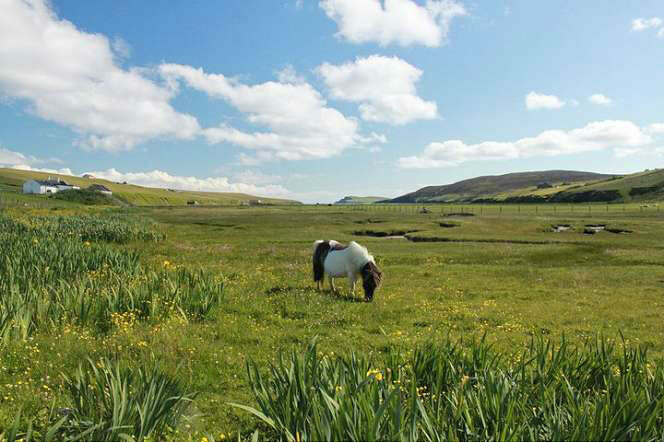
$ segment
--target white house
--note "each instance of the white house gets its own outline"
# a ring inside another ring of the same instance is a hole
[[[67,183],[59,179],[53,181],[50,177],[46,180],[32,180],[26,181],[23,185],[23,194],[49,194],[56,193],[63,190],[80,189],[80,187],[67,184]]]

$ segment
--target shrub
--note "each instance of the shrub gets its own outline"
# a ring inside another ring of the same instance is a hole
[[[60,191],[52,195],[52,198],[86,205],[115,205],[114,201],[106,195],[96,191],[85,189],[72,189]]]

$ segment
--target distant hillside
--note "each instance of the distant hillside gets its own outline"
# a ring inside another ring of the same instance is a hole
[[[587,183],[581,186],[572,186],[562,191],[546,195],[548,202],[582,202],[591,201],[614,202],[631,202],[664,201],[664,169],[653,169],[610,179]]]
[[[166,189],[145,187],[129,184],[123,184],[101,179],[90,179],[59,174],[59,177],[70,184],[76,185],[85,188],[95,183],[104,185],[113,192],[113,196],[129,205],[141,206],[164,205],[180,206],[187,205],[187,201],[196,201],[201,205],[238,205],[244,202],[260,199],[264,204],[288,205],[301,203],[296,201],[261,197],[238,193],[226,193],[170,190]],[[45,179],[50,176],[55,178],[56,174],[21,170],[6,168],[0,168],[0,192],[22,192],[22,184],[26,181],[32,179]]]
[[[388,200],[388,197],[368,196],[364,197],[356,196],[347,196],[335,202],[334,204],[342,205],[355,204],[371,204],[380,201]]]
[[[586,172],[553,170],[555,171],[546,171],[515,173],[496,176],[485,176],[464,180],[453,184],[438,186],[428,186],[411,193],[393,199],[388,202],[397,203],[434,202],[465,202],[486,198],[503,199],[513,192],[520,190],[524,192],[544,191],[549,194],[553,190],[562,190],[574,184],[580,184],[613,178],[615,176]],[[546,189],[536,189],[541,184],[545,185],[541,187],[553,186]]]

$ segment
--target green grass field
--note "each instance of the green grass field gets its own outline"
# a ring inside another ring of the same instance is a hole
[[[66,309],[34,312],[32,327],[6,329],[0,359],[0,428],[9,431],[11,421],[24,432],[30,420],[37,435],[72,407],[73,378],[88,359],[104,368],[106,358],[126,367],[155,369],[182,385],[173,391],[192,401],[186,409],[187,418],[161,432],[166,439],[247,438],[258,428],[262,437],[288,437],[228,402],[258,406],[245,370],[249,358],[263,374],[281,351],[303,354],[312,339],[317,339],[317,354],[331,358],[356,352],[364,360],[357,372],[377,366],[368,376],[381,381],[395,353],[411,361],[424,356],[421,345],[481,337],[509,360],[524,350],[535,336],[547,338],[558,344],[563,335],[573,346],[601,336],[629,348],[647,347],[660,376],[664,351],[664,234],[664,214],[658,207],[634,205],[460,206],[429,206],[431,213],[423,214],[414,206],[129,209],[79,208],[63,203],[55,208],[27,209],[22,206],[6,208],[4,216],[37,230],[14,227],[20,240],[3,237],[5,252],[24,253],[21,272],[12,273],[17,282],[0,286],[6,293],[35,292],[35,300],[49,292],[54,305],[89,305],[85,321]],[[346,281],[338,281],[342,293],[317,292],[311,277],[311,244],[317,239],[355,240],[368,247],[384,272],[384,282],[372,303],[361,302],[362,294],[350,295]],[[42,250],[42,227],[51,223],[52,241],[74,241]],[[562,431],[530,436],[552,438],[609,434]],[[54,263],[42,262],[28,269],[31,253],[50,253]],[[84,213],[113,223],[88,220],[82,226],[69,217]],[[652,413],[654,427],[663,422],[664,412],[656,407]],[[136,296],[131,305],[117,297],[118,289]],[[591,235],[584,233],[588,226],[602,224],[608,229]],[[484,432],[465,439],[494,437],[505,440],[504,435]],[[80,263],[54,271],[60,259]],[[223,295],[206,298],[218,284],[223,284]],[[41,216],[65,215],[64,220],[47,222]],[[569,230],[555,234],[552,225],[571,225]],[[365,393],[392,399],[388,390]],[[6,273],[12,266],[12,256],[4,256]],[[610,433],[635,438],[647,433],[637,433]],[[81,292],[81,298],[67,298],[73,289]],[[65,238],[63,222],[72,233],[73,239]],[[424,376],[412,363],[412,377]],[[514,435],[529,438],[526,431]]]

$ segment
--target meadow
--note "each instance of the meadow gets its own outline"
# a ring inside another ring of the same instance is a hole
[[[621,439],[661,439],[664,425],[664,328],[660,320],[664,312],[664,215],[656,205],[430,206],[427,214],[418,206],[299,207],[83,208],[65,202],[44,207],[6,206],[0,216],[0,343],[0,434],[39,440],[70,438],[115,440],[123,434],[160,440],[284,439],[433,440],[616,438]],[[340,280],[341,293],[317,292],[311,277],[311,244],[316,239],[355,240],[370,248],[386,277],[372,304],[348,293],[347,283]],[[554,233],[555,226],[570,226]]]

